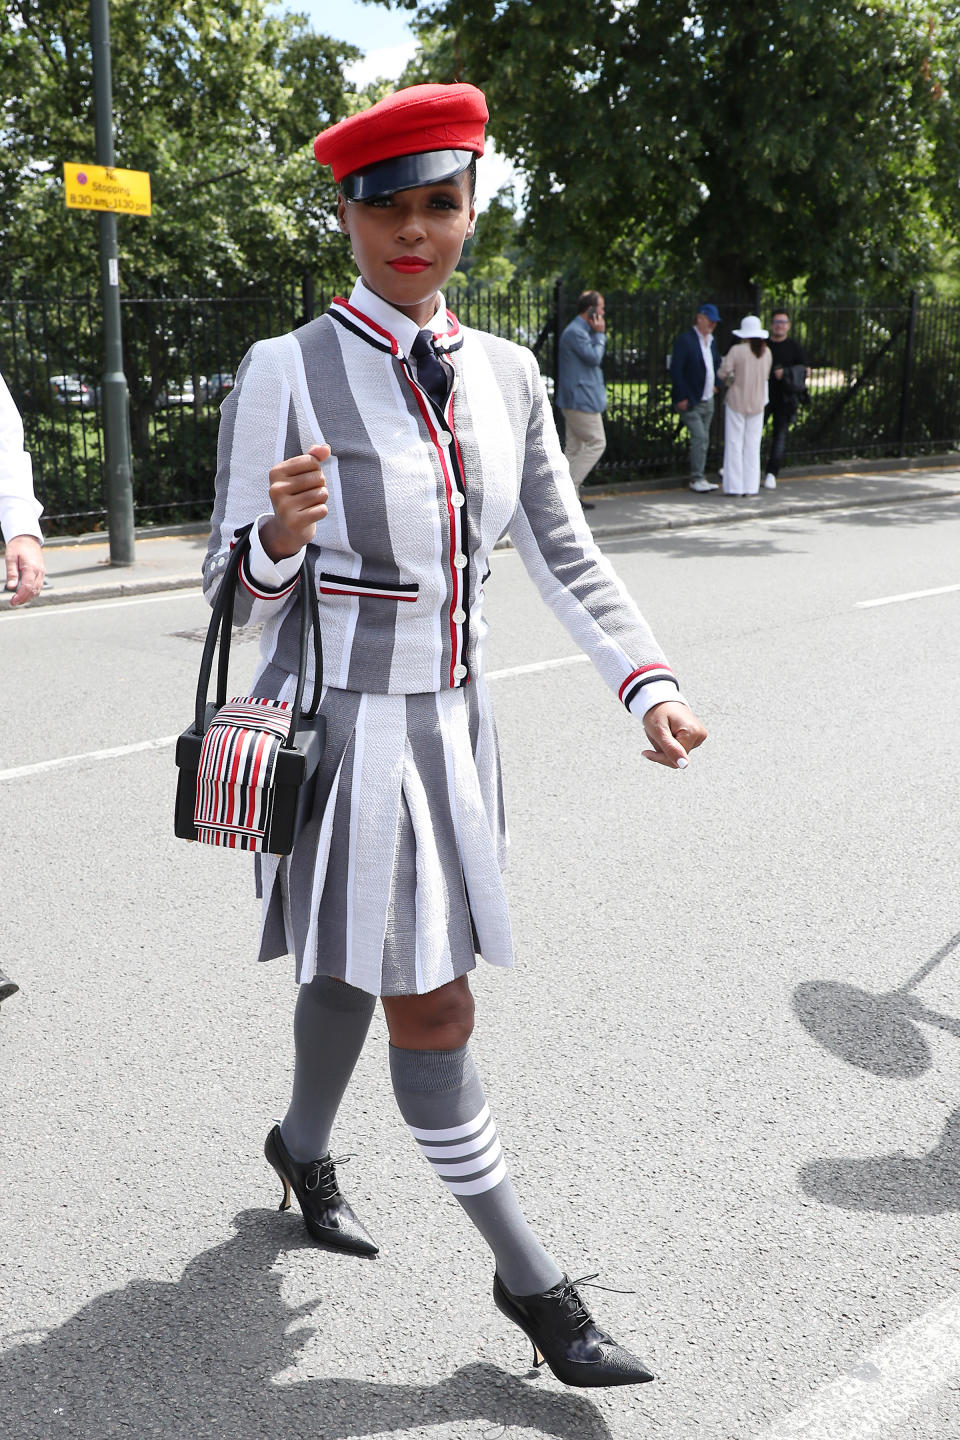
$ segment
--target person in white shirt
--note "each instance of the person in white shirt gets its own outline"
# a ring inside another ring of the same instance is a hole
[[[21,418],[6,383],[0,374],[0,525],[5,543],[6,589],[14,592],[10,602],[13,607],[26,604],[40,592],[44,576],[42,537],[38,522],[42,507],[34,497],[31,456],[24,450],[24,436]]]
[[[42,510],[33,493],[31,457],[25,452],[22,420],[4,380],[0,374],[0,527],[5,541],[6,589],[14,592],[10,600],[11,606],[25,605],[38,594],[43,584],[44,564],[38,519]],[[20,988],[0,970],[0,1004]]]

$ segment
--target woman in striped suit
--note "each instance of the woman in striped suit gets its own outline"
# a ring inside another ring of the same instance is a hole
[[[479,956],[497,966],[513,965],[512,941],[502,878],[505,836],[496,731],[484,677],[484,584],[493,547],[506,531],[548,603],[648,733],[648,759],[678,769],[704,737],[648,627],[590,536],[564,462],[534,356],[515,344],[459,326],[440,293],[475,225],[474,180],[487,112],[482,93],[468,85],[410,87],[320,134],[314,149],[339,183],[338,217],[361,274],[351,294],[301,330],[253,346],[223,407],[215,508],[205,574],[208,595],[214,594],[236,531],[255,520],[236,622],[265,622],[255,695],[288,698],[298,665],[299,565],[307,554],[320,590],[327,742],[314,814],[286,859],[262,856],[261,959],[293,952],[297,963],[294,1088],[289,1111],[267,1138],[266,1153],[315,1238],[364,1254],[378,1250],[340,1191],[329,1149],[330,1130],[380,996],[389,1028],[391,1074],[398,1105],[424,1155],[494,1251],[494,1301],[529,1337],[560,1379],[572,1385],[610,1385],[650,1380],[650,1370],[597,1327],[575,1288],[524,1221],[469,1048],[474,1009],[467,977]]]

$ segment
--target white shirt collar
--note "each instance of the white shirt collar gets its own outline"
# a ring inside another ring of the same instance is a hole
[[[443,294],[438,294],[437,310],[425,326],[418,327],[415,322],[387,302],[366,286],[362,278],[358,278],[350,297],[351,304],[395,337],[402,350],[408,355],[420,329],[428,329],[435,334],[446,334],[448,330],[447,314]]]

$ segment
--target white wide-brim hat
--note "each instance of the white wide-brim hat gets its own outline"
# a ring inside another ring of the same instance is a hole
[[[764,339],[768,338],[769,332],[761,326],[760,318],[755,315],[747,315],[742,318],[740,329],[734,329],[732,333],[737,337],[745,339],[759,338]]]

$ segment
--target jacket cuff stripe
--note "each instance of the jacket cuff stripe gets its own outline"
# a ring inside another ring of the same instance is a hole
[[[669,667],[663,664],[655,663],[640,668],[632,672],[621,685],[619,692],[619,697],[625,706],[629,707],[631,701],[643,686],[656,681],[667,681],[671,683],[679,690],[679,685],[675,675]]]
[[[295,589],[300,577],[299,572],[290,582],[276,589],[268,587],[253,577],[248,568],[249,553],[244,556],[240,566],[239,578],[245,589],[256,599],[273,600],[284,598]]]

